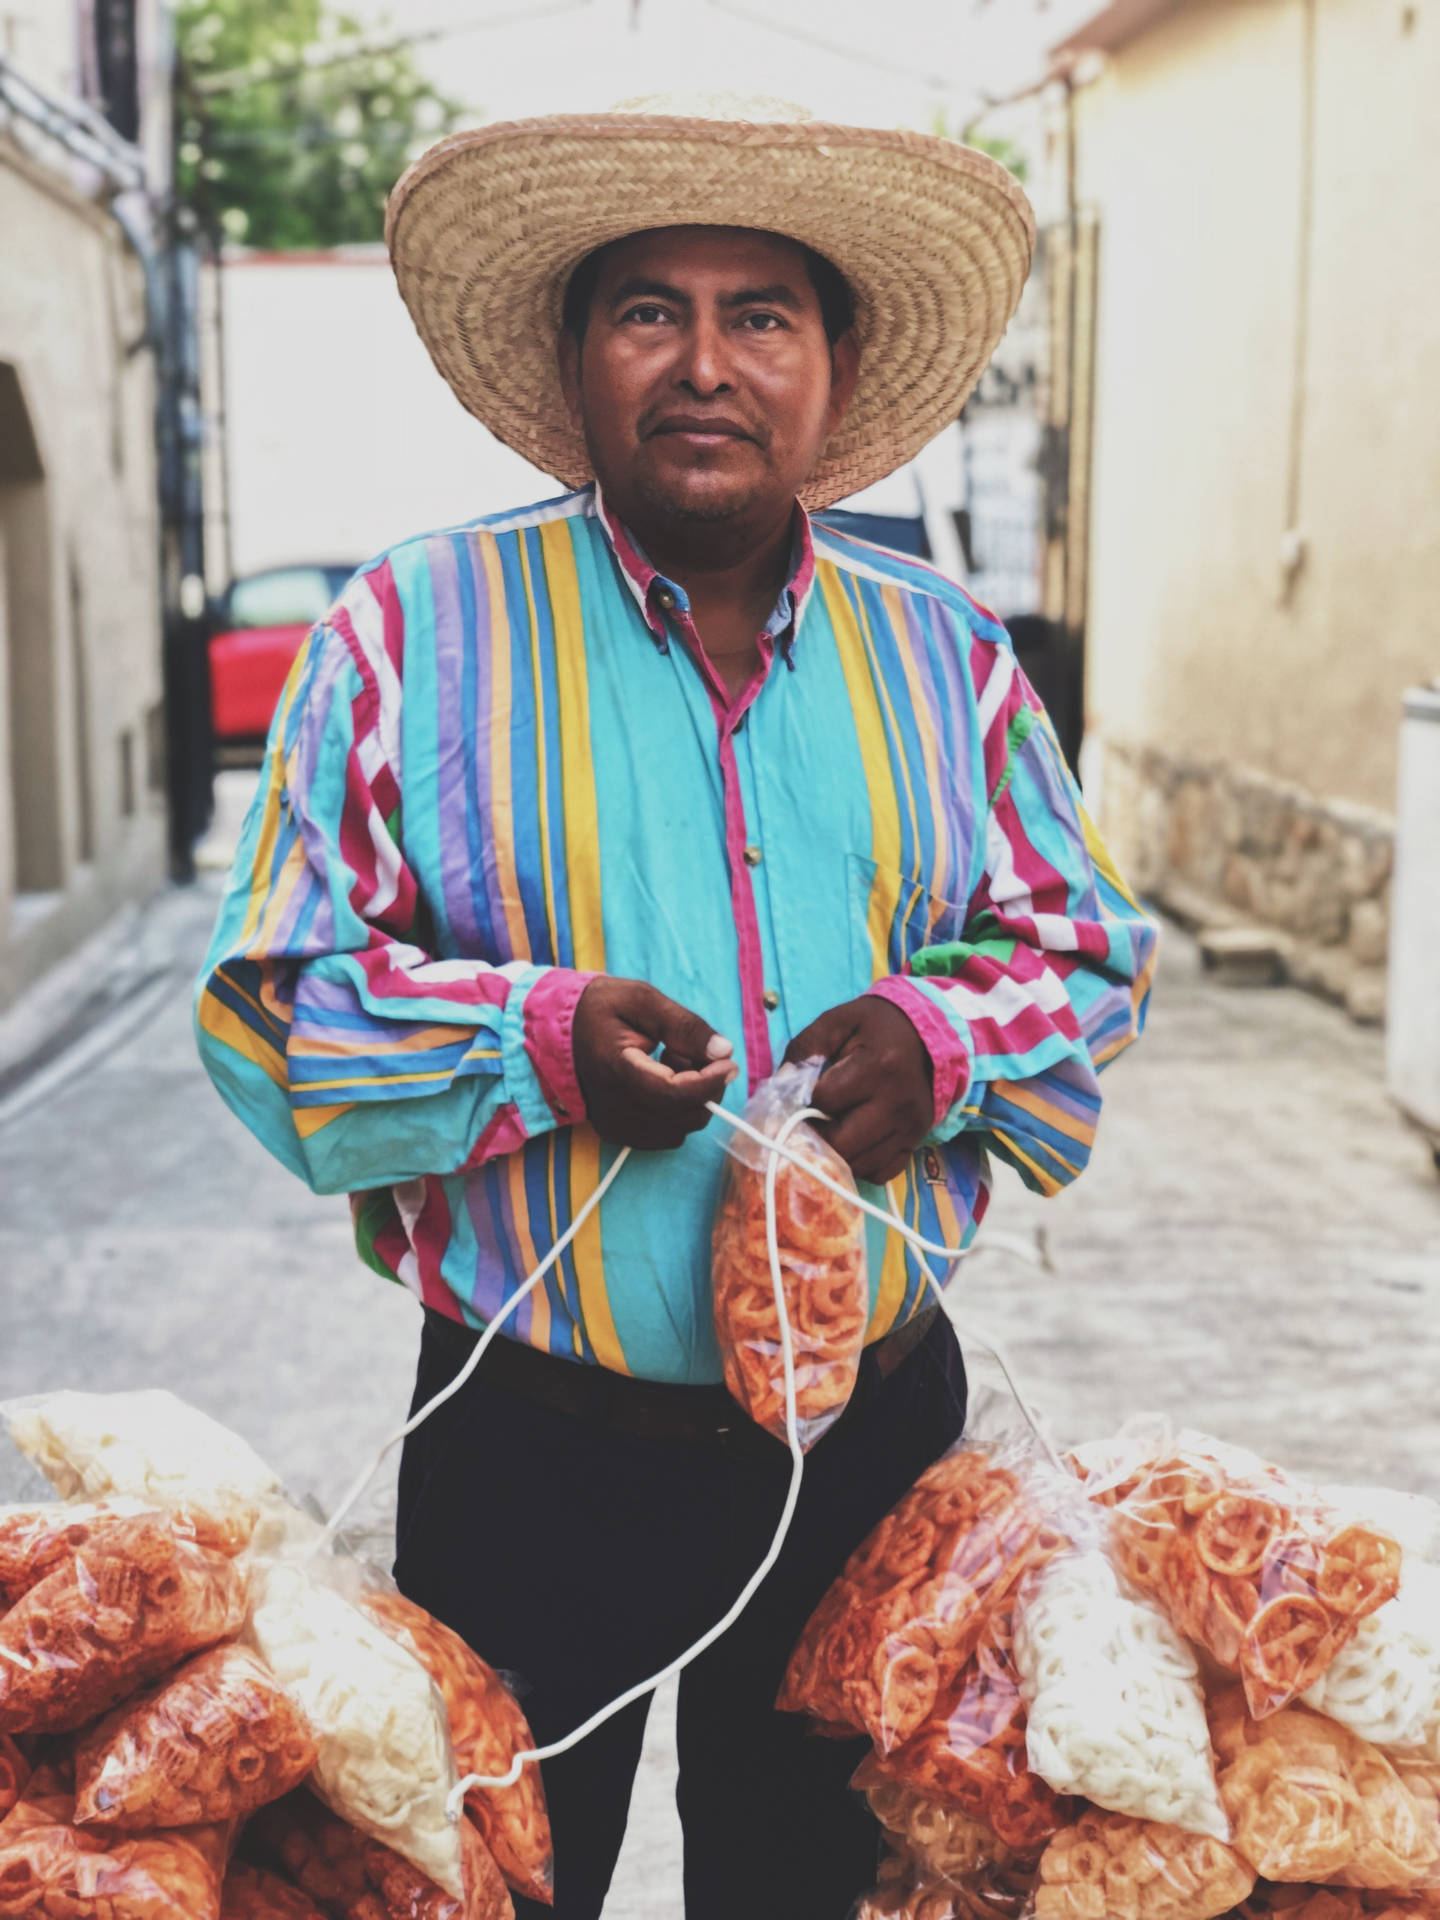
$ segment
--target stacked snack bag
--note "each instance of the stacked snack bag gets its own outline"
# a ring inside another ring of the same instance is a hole
[[[330,1550],[316,1525],[286,1501],[273,1475],[242,1441],[166,1393],[60,1394],[11,1411],[11,1433],[69,1503],[0,1509],[0,1916],[68,1916],[72,1920],[502,1920],[513,1915],[510,1887],[548,1903],[553,1880],[549,1828],[537,1770],[528,1766],[514,1788],[472,1791],[463,1818],[450,1820],[446,1803],[462,1771],[502,1773],[532,1739],[517,1702],[483,1660],[375,1571]]]
[[[958,1916],[1023,1915],[1042,1920],[1238,1920],[1440,1916],[1440,1511],[1413,1496],[1314,1491],[1242,1450],[1149,1419],[1071,1457],[1062,1473],[1029,1441],[968,1442],[931,1468],[849,1560],[796,1646],[777,1705],[809,1714],[827,1733],[866,1733],[873,1748],[854,1779],[887,1832],[893,1855],[856,1920],[958,1920]]]

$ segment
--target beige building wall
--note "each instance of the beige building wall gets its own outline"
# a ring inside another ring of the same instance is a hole
[[[1087,708],[1106,824],[1142,883],[1163,895],[1198,894],[1280,930],[1293,970],[1372,1015],[1380,1009],[1389,826],[1401,692],[1440,674],[1440,155],[1429,110],[1440,86],[1440,12],[1389,0],[1187,0],[1110,55],[1101,77],[1076,95],[1079,199],[1099,210],[1100,243]]]
[[[0,134],[0,231],[4,236],[4,270],[0,274],[0,1007],[124,903],[160,885],[165,868],[158,575],[151,358],[145,347],[141,270],[111,216]]]

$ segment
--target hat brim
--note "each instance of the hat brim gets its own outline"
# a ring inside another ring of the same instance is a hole
[[[776,232],[811,246],[842,270],[855,294],[861,373],[848,415],[827,444],[800,498],[814,510],[857,491],[903,464],[956,417],[997,346],[1019,300],[1034,251],[1035,221],[1029,202],[1013,176],[987,154],[935,136],[802,122],[752,122],[614,113],[499,123],[451,136],[420,157],[397,183],[387,207],[386,240],[402,297],[439,371],[466,408],[531,463],[575,488],[594,478],[585,445],[564,404],[555,357],[564,290],[573,268],[593,249],[634,232],[674,225],[733,225]]]

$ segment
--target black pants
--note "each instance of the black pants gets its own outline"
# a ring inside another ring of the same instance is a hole
[[[404,1591],[462,1634],[492,1665],[516,1675],[538,1745],[562,1737],[614,1696],[674,1658],[725,1612],[765,1552],[783,1504],[791,1462],[781,1445],[737,1448],[644,1437],[547,1407],[498,1386],[482,1363],[472,1381],[407,1441],[401,1469],[396,1578]],[[855,1898],[875,1881],[880,1831],[848,1782],[867,1745],[811,1735],[799,1716],[776,1714],[772,1705],[793,1643],[849,1552],[964,1427],[965,1380],[955,1334],[942,1314],[913,1352],[884,1378],[868,1353],[848,1411],[808,1455],[800,1503],[781,1558],[734,1628],[681,1675],[677,1730],[687,1920],[843,1920]],[[556,1846],[555,1920],[597,1920],[620,1851],[649,1702],[644,1698],[543,1770]],[[464,1353],[427,1319],[415,1394],[418,1406],[457,1373]],[[517,1899],[517,1915],[540,1917],[543,1909]]]

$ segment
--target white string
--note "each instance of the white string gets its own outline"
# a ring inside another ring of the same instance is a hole
[[[803,1479],[804,1455],[798,1437],[793,1341],[785,1298],[776,1219],[776,1182],[781,1161],[789,1162],[860,1211],[898,1233],[913,1248],[922,1273],[944,1310],[943,1289],[924,1256],[932,1253],[947,1262],[946,1285],[956,1265],[974,1250],[929,1241],[904,1221],[888,1193],[886,1209],[871,1203],[787,1146],[791,1132],[807,1120],[830,1118],[819,1109],[805,1108],[791,1114],[772,1137],[716,1102],[706,1102],[707,1109],[766,1153],[766,1242],[779,1329],[785,1393],[786,1440],[793,1464],[785,1502],[768,1550],[727,1612],[694,1644],[657,1673],[626,1690],[559,1741],[516,1753],[504,1775],[470,1775],[460,1780],[447,1798],[448,1817],[458,1821],[467,1792],[515,1785],[524,1766],[561,1756],[619,1713],[694,1662],[735,1623],[780,1556],[794,1516]],[[330,1547],[342,1522],[364,1495],[389,1453],[459,1391],[473,1375],[494,1338],[565,1251],[629,1159],[630,1148],[622,1147],[601,1181],[546,1256],[486,1326],[464,1366],[449,1383],[390,1436],[330,1518],[314,1549],[317,1553]],[[1029,1426],[1055,1467],[1063,1466],[1020,1391],[1004,1350],[997,1342],[972,1327],[969,1334],[992,1355]]]

